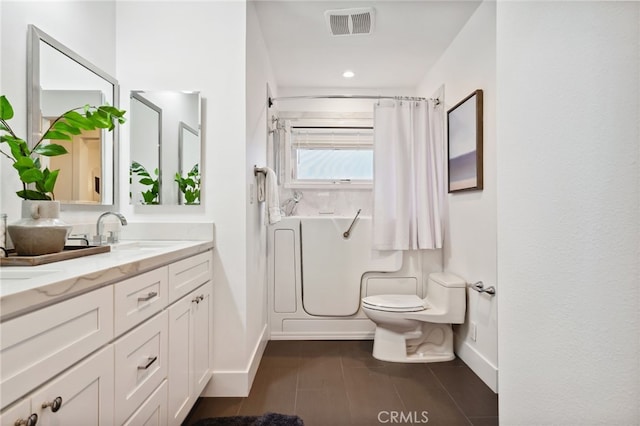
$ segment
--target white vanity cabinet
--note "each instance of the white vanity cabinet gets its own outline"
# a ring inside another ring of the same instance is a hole
[[[181,424],[211,377],[212,339],[212,250],[206,250],[137,275],[127,275],[121,280],[0,323],[0,403],[0,426],[34,425],[154,425]]]

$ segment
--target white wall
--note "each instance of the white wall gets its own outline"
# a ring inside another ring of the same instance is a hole
[[[12,1],[3,0],[1,4],[1,51],[0,94],[5,94],[14,107],[15,116],[10,123],[17,135],[26,138],[27,108],[26,98],[27,80],[27,43],[28,25],[33,24],[111,75],[116,74],[115,13],[115,2],[56,2],[52,1],[34,2]],[[23,188],[9,160],[2,156],[0,160],[0,174],[2,185],[0,192],[0,211],[8,214],[8,223],[14,222],[19,218],[21,201],[14,193]]]
[[[460,276],[468,282],[482,281],[487,286],[495,286],[498,290],[498,296],[493,298],[468,289],[467,313],[465,324],[456,328],[456,352],[493,390],[497,392],[498,351],[497,336],[497,301],[500,296],[496,270],[496,200],[497,196],[496,177],[496,55],[495,2],[487,2],[481,4],[449,47],[425,76],[418,88],[419,96],[431,97],[442,84],[445,92],[444,106],[446,119],[446,111],[477,89],[483,89],[484,104],[483,165],[484,189],[480,191],[462,192],[447,195],[448,211],[445,221],[444,269]],[[477,324],[477,339],[473,341],[470,334],[470,322]]]
[[[276,86],[261,30],[253,2],[247,2],[246,77],[246,154],[245,165],[246,181],[245,194],[248,201],[246,223],[247,231],[246,240],[247,254],[246,258],[247,282],[247,327],[246,340],[247,348],[253,351],[249,366],[247,395],[260,361],[262,353],[269,337],[267,326],[267,228],[265,220],[265,204],[257,202],[255,186],[256,182],[253,172],[254,165],[261,167],[267,164],[267,149],[268,125],[270,118],[267,103],[267,84],[275,96]],[[216,390],[213,395],[226,394]]]
[[[640,421],[640,152],[640,2],[511,2],[504,2],[497,5],[498,145],[498,238],[500,395],[500,424],[538,425],[549,424],[578,425],[590,424],[631,425]]]
[[[243,166],[247,161],[245,97],[246,5],[240,1],[192,2],[151,2],[117,2],[117,75],[120,81],[123,101],[127,101],[130,90],[199,90],[204,101],[203,131],[205,144],[201,206],[164,206],[154,209],[139,209],[128,205],[127,191],[121,191],[121,204],[126,216],[138,221],[214,221],[216,225],[216,247],[214,265],[214,382],[233,384],[236,378],[246,379],[246,373],[255,344],[246,341],[248,335],[254,336],[255,323],[249,324],[249,303],[263,296],[249,293],[247,284],[249,278],[247,249],[248,231],[248,170]],[[128,129],[124,128],[121,139],[122,163],[129,164]]]

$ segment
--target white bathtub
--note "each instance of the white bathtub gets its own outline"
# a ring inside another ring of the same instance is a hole
[[[365,339],[372,338],[375,327],[359,308],[362,296],[387,293],[423,295],[422,252],[402,252],[376,252],[371,249],[371,217],[359,217],[347,239],[343,235],[353,221],[353,217],[324,216],[316,217],[304,217],[294,216],[284,218],[281,222],[269,227],[268,244],[268,276],[269,324],[272,339]],[[438,268],[441,263],[441,252],[437,251],[429,269]]]

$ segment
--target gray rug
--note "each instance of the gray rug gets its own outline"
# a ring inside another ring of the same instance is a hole
[[[266,413],[261,416],[243,416],[221,417],[202,419],[196,422],[191,426],[304,426],[304,423],[300,417],[293,415],[289,415],[274,413]]]

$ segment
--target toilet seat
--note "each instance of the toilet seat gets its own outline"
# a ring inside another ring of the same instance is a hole
[[[428,306],[424,300],[415,295],[376,295],[362,298],[363,306],[367,308],[381,311],[394,312],[416,312],[425,310]]]

